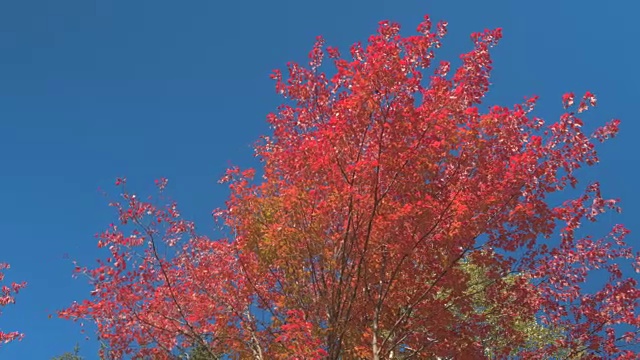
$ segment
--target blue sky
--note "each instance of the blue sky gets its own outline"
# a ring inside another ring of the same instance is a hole
[[[0,199],[0,261],[12,263],[6,278],[30,283],[17,299],[17,305],[4,308],[0,329],[24,331],[25,340],[0,347],[1,359],[46,359],[72,349],[77,341],[90,360],[98,347],[94,341],[85,341],[78,325],[58,319],[48,319],[49,314],[89,294],[85,280],[71,278],[72,264],[66,256],[91,265],[100,255],[93,237],[115,219],[99,187],[116,196],[113,180],[126,175],[132,188],[142,192],[153,188],[153,179],[162,176],[170,178],[170,194],[181,203],[184,215],[197,221],[202,232],[215,235],[209,212],[223,203],[227,190],[216,182],[228,164],[253,165],[251,143],[268,130],[264,116],[281,103],[268,76],[273,68],[283,68],[288,60],[305,60],[316,35],[324,35],[328,44],[344,48],[374,32],[378,21],[388,19],[400,22],[409,34],[427,12],[434,20],[447,19],[450,31],[437,57],[452,60],[471,47],[469,33],[502,26],[505,38],[494,52],[493,87],[486,103],[510,105],[533,93],[542,96],[536,115],[553,121],[561,112],[560,97],[563,92],[592,90],[598,97],[600,105],[585,118],[593,123],[620,117],[622,132],[617,139],[601,147],[601,164],[582,173],[587,179],[600,178],[606,196],[623,198],[624,213],[616,218],[605,217],[601,227],[621,222],[637,232],[636,220],[640,212],[640,194],[633,190],[638,178],[640,126],[637,117],[640,77],[637,67],[639,29],[636,16],[640,8],[638,2],[568,1],[433,1],[401,0],[247,1],[79,0],[53,1],[0,1]]]

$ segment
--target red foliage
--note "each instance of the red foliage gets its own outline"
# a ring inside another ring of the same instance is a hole
[[[0,290],[0,308],[6,306],[6,305],[15,303],[15,299],[14,297],[22,288],[26,286],[26,282],[18,283],[13,282],[9,285],[3,285]],[[4,332],[0,330],[0,344],[7,343],[17,339],[20,340],[24,335],[16,331],[10,332]],[[10,268],[9,264],[4,263],[0,263],[0,283],[4,280],[4,275],[3,271]]]
[[[547,195],[577,186],[576,169],[599,162],[593,140],[602,141],[618,133],[618,119],[586,135],[575,112],[563,113],[558,121],[548,124],[532,115],[536,96],[512,107],[492,106],[485,114],[477,107],[488,90],[492,62],[488,51],[502,36],[500,29],[473,34],[473,50],[461,56],[462,65],[449,77],[450,64],[442,61],[431,76],[423,78],[447,29],[442,21],[433,29],[427,16],[414,36],[400,36],[400,25],[383,21],[366,46],[355,44],[345,60],[335,48],[325,49],[337,69],[330,79],[320,69],[325,51],[323,40],[318,38],[307,67],[290,62],[286,80],[278,70],[273,73],[277,91],[291,101],[267,117],[274,130],[255,147],[264,164],[263,181],[253,182],[253,170],[229,169],[223,180],[230,183],[231,194],[226,209],[213,213],[231,230],[232,238],[213,241],[196,234],[193,224],[181,218],[174,203],[159,208],[124,190],[122,203],[114,203],[122,227],[114,225],[99,236],[99,244],[112,254],[96,268],[79,268],[95,285],[93,297],[60,312],[61,317],[95,321],[114,358],[129,354],[167,358],[183,347],[206,344],[210,352],[240,358],[270,359],[351,358],[416,358],[482,357],[486,349],[481,336],[499,328],[505,347],[491,350],[502,357],[517,351],[523,358],[549,358],[563,348],[570,356],[599,357],[635,356],[625,346],[638,343],[638,288],[635,280],[622,274],[623,259],[637,257],[623,240],[629,231],[619,224],[601,238],[579,235],[580,224],[610,209],[618,211],[617,200],[603,198],[598,183],[588,185],[583,195],[554,207],[546,202]],[[470,304],[468,290],[472,280],[459,264],[470,261],[483,266],[490,281],[485,290],[492,313],[501,314],[497,323]],[[544,347],[528,349],[514,319],[534,315],[560,334]],[[582,289],[589,273],[603,267],[611,276],[601,288]],[[596,104],[595,96],[588,91],[578,105],[577,114]],[[573,106],[574,94],[566,94],[561,100],[567,110]],[[507,274],[518,274],[517,281],[504,281]],[[621,333],[620,323],[633,330]],[[166,179],[157,183],[163,190]]]

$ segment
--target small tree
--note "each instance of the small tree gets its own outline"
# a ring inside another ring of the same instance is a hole
[[[80,348],[78,344],[76,344],[72,352],[67,352],[59,356],[55,356],[50,360],[81,360],[85,359],[80,355]]]
[[[94,321],[113,358],[129,355],[175,358],[178,350],[194,346],[211,356],[223,353],[233,358],[274,359],[373,359],[518,357],[540,359],[554,356],[628,358],[636,355],[625,346],[638,343],[638,291],[636,281],[625,274],[618,264],[635,256],[624,240],[629,231],[620,224],[602,237],[581,236],[576,232],[584,221],[593,221],[606,210],[619,210],[616,200],[603,198],[598,183],[587,184],[582,195],[552,207],[545,197],[579,185],[575,170],[599,162],[594,143],[616,135],[619,121],[612,121],[585,135],[579,115],[597,102],[590,91],[576,101],[571,92],[562,98],[566,112],[550,125],[532,115],[536,96],[512,107],[492,106],[485,112],[478,107],[488,89],[492,66],[489,50],[502,36],[500,28],[472,35],[473,49],[461,57],[462,65],[450,75],[450,63],[440,62],[432,74],[425,74],[446,31],[446,23],[441,22],[433,29],[427,16],[412,36],[400,36],[400,25],[384,21],[365,46],[354,44],[347,60],[319,38],[310,54],[309,67],[290,62],[286,79],[278,70],[273,75],[277,91],[289,100],[268,118],[274,132],[255,147],[264,167],[261,181],[253,181],[254,171],[230,168],[222,181],[230,183],[231,195],[225,208],[213,214],[229,228],[232,237],[214,241],[196,234],[194,224],[181,218],[175,202],[161,208],[123,188],[122,201],[114,202],[120,221],[99,236],[98,244],[111,254],[95,268],[78,268],[96,285],[91,298],[60,312],[61,317]],[[602,267],[611,275],[604,286],[588,292],[581,288],[589,273]],[[336,67],[330,78],[320,70],[326,54]],[[161,192],[167,181],[157,181]],[[621,324],[632,330],[621,332]]]

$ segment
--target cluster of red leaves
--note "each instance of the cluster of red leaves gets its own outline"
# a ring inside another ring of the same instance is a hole
[[[310,358],[315,359],[323,359],[328,355],[326,351],[321,348],[322,342],[313,335],[313,324],[307,321],[302,310],[288,310],[286,321],[280,328],[281,332],[276,339],[277,342],[284,344],[287,350],[292,354],[294,358],[306,359]],[[308,349],[315,349],[309,353]]]
[[[625,346],[639,343],[636,331],[620,333],[619,324],[637,329],[640,319],[636,311],[640,295],[635,279],[624,277],[618,261],[637,257],[623,240],[629,231],[619,224],[602,238],[580,237],[576,231],[584,220],[593,221],[607,209],[618,210],[617,201],[603,198],[598,183],[588,185],[584,195],[558,206],[548,205],[546,196],[579,185],[575,170],[598,162],[593,140],[602,141],[618,133],[617,119],[588,135],[582,132],[582,120],[570,111],[551,124],[530,115],[536,103],[535,96],[511,108],[496,106],[481,114],[478,106],[488,89],[491,64],[489,50],[501,37],[500,29],[472,34],[474,49],[461,57],[462,65],[450,76],[450,64],[442,61],[429,78],[423,78],[446,31],[446,23],[438,23],[434,30],[428,17],[418,26],[418,35],[402,37],[399,25],[383,21],[366,46],[354,44],[349,61],[319,38],[310,54],[309,67],[288,63],[288,78],[275,71],[276,90],[290,100],[267,118],[274,130],[255,147],[264,165],[263,182],[253,182],[254,170],[229,169],[223,179],[232,191],[226,209],[214,213],[232,232],[231,240],[210,240],[197,235],[193,224],[181,219],[174,203],[161,209],[124,191],[124,202],[111,204],[118,210],[121,226],[134,226],[128,233],[115,225],[99,236],[99,244],[112,254],[96,268],[77,268],[96,285],[92,298],[60,312],[61,317],[93,320],[115,359],[127,354],[169,358],[185,347],[203,345],[213,353],[253,359],[423,358],[484,357],[490,340],[481,337],[500,329],[503,347],[490,349],[501,358],[517,352],[525,358],[548,358],[562,350],[570,356],[631,358],[635,354]],[[499,320],[491,320],[469,302],[470,275],[460,266],[464,261],[480,265],[487,271],[486,299]],[[534,315],[560,335],[547,345],[529,349],[516,321]],[[611,277],[599,290],[583,290],[588,274],[603,267]],[[577,114],[597,104],[594,95],[587,92],[579,103]],[[325,52],[337,69],[331,78],[320,71]],[[563,96],[565,108],[573,107],[574,94]],[[505,281],[506,274],[518,274],[517,281]]]
[[[0,308],[6,306],[6,305],[15,303],[15,299],[14,297],[20,290],[26,286],[26,282],[17,283],[13,282],[9,285],[2,285],[0,292]],[[10,332],[4,332],[0,330],[0,345],[23,337],[23,334],[16,331]],[[3,270],[9,269],[10,265],[5,263],[0,263],[0,283],[4,280],[4,276]]]

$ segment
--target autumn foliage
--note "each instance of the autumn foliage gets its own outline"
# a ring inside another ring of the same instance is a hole
[[[15,299],[14,297],[22,288],[26,286],[26,282],[17,283],[13,282],[5,286],[4,283],[0,290],[0,308],[1,308],[9,304],[15,303]],[[16,331],[9,332],[5,332],[0,329],[0,344],[7,343],[17,339],[21,339],[24,335]],[[0,263],[0,284],[4,281],[4,275],[3,271],[9,269],[9,264],[4,263]]]
[[[164,198],[165,179],[157,181],[160,197],[146,200],[131,193],[121,178],[122,199],[111,204],[118,211],[119,221],[98,236],[98,244],[110,254],[95,267],[77,267],[96,286],[90,298],[60,312],[61,317],[94,322],[110,356],[174,358],[194,347],[214,358],[224,355],[239,359],[426,359],[504,357],[516,355],[525,358],[636,358],[639,288],[627,271],[638,264],[637,256],[624,240],[629,230],[618,224],[607,234],[587,235],[579,228],[608,210],[619,211],[617,200],[603,198],[599,183],[579,184],[576,170],[599,162],[594,145],[616,135],[619,121],[614,120],[586,135],[580,114],[597,103],[592,92],[578,98],[569,93],[561,99],[566,112],[551,124],[533,115],[536,96],[510,107],[479,105],[488,90],[492,62],[488,51],[503,36],[500,29],[473,34],[473,50],[461,56],[461,65],[453,71],[449,62],[434,63],[434,53],[446,32],[446,22],[433,26],[427,16],[412,36],[400,36],[400,25],[383,21],[365,45],[353,44],[348,58],[318,39],[309,56],[308,67],[290,62],[286,76],[274,71],[276,90],[288,100],[267,118],[274,132],[256,145],[256,153],[263,165],[260,179],[254,180],[254,169],[229,168],[222,181],[229,184],[231,194],[225,208],[213,212],[229,236],[215,241],[197,234],[194,224],[182,218],[175,203]],[[597,268],[609,273],[602,285],[585,282]],[[327,56],[333,65],[329,76],[320,69]],[[560,204],[549,204],[549,195],[569,199]]]

